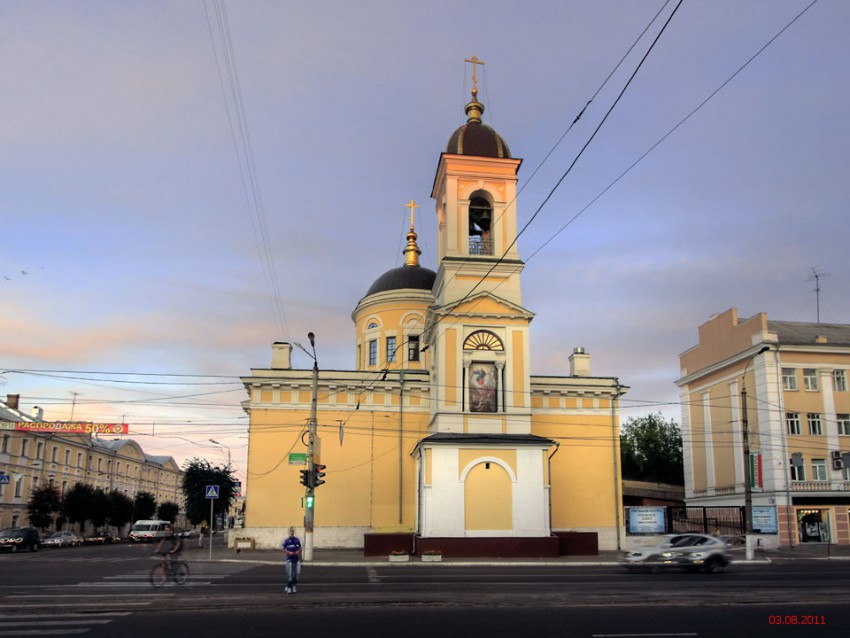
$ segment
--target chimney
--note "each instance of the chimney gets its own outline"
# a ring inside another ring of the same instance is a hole
[[[7,394],[6,405],[9,408],[13,410],[18,410],[19,406],[20,394]]]
[[[586,354],[584,347],[575,347],[569,358],[570,366],[570,376],[579,377],[590,377],[590,354]]]
[[[43,410],[41,407],[37,406],[33,406],[32,411],[32,416],[35,420],[39,421],[43,420]]]
[[[272,346],[272,356],[271,369],[291,369],[291,355],[292,347],[290,343],[286,342],[275,342]]]

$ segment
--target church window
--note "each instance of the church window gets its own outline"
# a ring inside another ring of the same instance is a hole
[[[368,365],[372,366],[376,365],[377,361],[377,344],[377,340],[374,339],[369,341]]]
[[[419,335],[410,335],[407,340],[408,346],[408,361],[420,361],[420,339]]]
[[[397,348],[395,336],[389,336],[386,340],[386,354],[387,362],[391,363],[396,361],[396,352]]]
[[[465,340],[463,346],[464,350],[504,351],[503,344],[496,335],[489,331],[483,330],[479,330],[469,335]]]
[[[482,197],[474,197],[470,200],[469,209],[469,255],[493,255],[492,225],[493,217],[493,212],[492,207],[488,201]]]
[[[378,324],[375,322],[370,322],[367,327],[367,329],[374,329],[378,327]]]

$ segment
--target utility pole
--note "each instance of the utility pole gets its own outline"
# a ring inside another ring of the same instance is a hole
[[[307,459],[309,479],[306,486],[305,503],[305,530],[304,561],[311,561],[313,557],[313,546],[315,491],[314,479],[315,471],[314,453],[316,442],[317,421],[318,365],[315,350],[315,334],[309,331],[308,336],[311,347],[314,364],[312,373],[310,418],[308,428],[308,450]]]
[[[746,372],[754,358],[770,349],[770,346],[763,346],[758,352],[751,356],[744,369],[742,377],[741,402],[741,415],[743,446],[744,468],[744,493],[745,515],[745,554],[746,560],[754,560],[752,506],[752,479],[749,438],[747,407]]]

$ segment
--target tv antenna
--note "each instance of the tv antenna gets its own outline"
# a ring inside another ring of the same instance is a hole
[[[823,272],[814,266],[811,270],[812,274],[807,281],[815,281],[816,286],[814,290],[816,293],[816,309],[817,323],[820,324],[820,293],[821,289],[820,284],[820,279],[829,277],[830,273]]]

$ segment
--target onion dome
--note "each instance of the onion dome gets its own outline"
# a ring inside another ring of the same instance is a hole
[[[466,123],[457,129],[450,138],[445,153],[452,154],[479,156],[483,157],[506,158],[511,158],[509,147],[502,137],[491,127],[482,123],[481,117],[484,111],[484,105],[478,101],[477,96],[478,92],[477,88],[472,88],[472,100],[464,107],[468,118]]]

